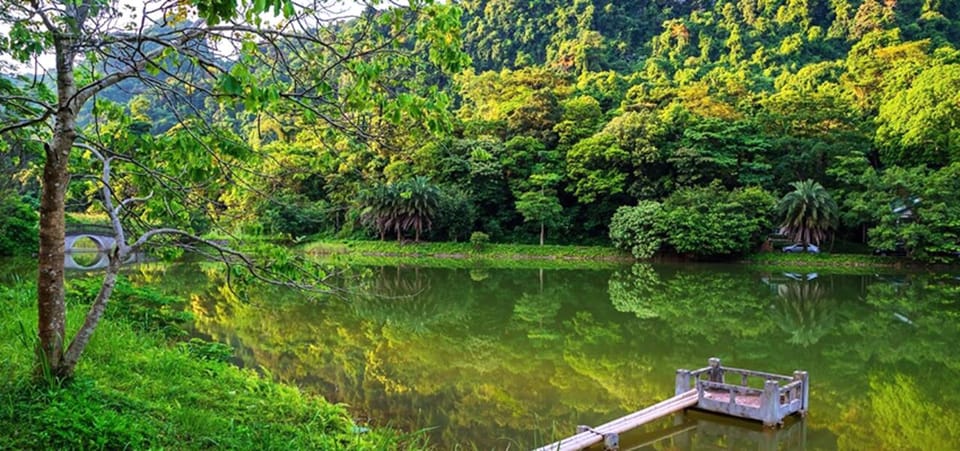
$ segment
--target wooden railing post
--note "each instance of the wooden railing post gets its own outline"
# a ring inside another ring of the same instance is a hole
[[[691,371],[683,369],[678,369],[676,374],[675,385],[675,396],[682,394],[686,392],[691,389]]]
[[[781,422],[780,412],[780,398],[779,381],[769,379],[765,381],[764,390],[761,401],[761,420],[765,427],[775,427]]]
[[[708,372],[709,374],[709,380],[712,382],[724,383],[724,371],[721,365],[720,358],[713,357],[708,360],[708,363],[710,368]]]
[[[795,380],[801,380],[801,404],[800,411],[801,416],[805,416],[808,410],[809,406],[809,374],[805,371],[794,371],[793,375]]]

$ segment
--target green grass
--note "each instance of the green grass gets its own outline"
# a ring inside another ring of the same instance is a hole
[[[71,212],[65,214],[65,222],[69,225],[80,225],[103,226],[109,226],[110,220],[106,213],[98,212],[89,212],[83,213]]]
[[[546,269],[614,267],[633,260],[631,256],[611,247],[593,246],[531,245],[486,243],[479,251],[471,243],[437,242],[406,243],[402,244],[392,241],[320,241],[306,244],[302,249],[306,254],[339,264],[374,265],[395,265],[414,264],[419,266],[460,267],[469,268],[482,267],[505,268],[542,268]]]
[[[144,313],[128,314],[118,309],[100,325],[77,369],[77,377],[69,384],[35,384],[30,377],[36,323],[35,290],[28,281],[0,288],[0,304],[5,308],[0,320],[0,432],[0,449],[210,449],[373,449],[424,448],[422,436],[401,436],[389,430],[378,429],[360,434],[345,408],[302,393],[295,388],[270,381],[249,370],[240,369],[209,356],[223,356],[222,349],[201,343],[171,345],[167,334],[149,332],[144,324],[130,322]],[[69,305],[69,324],[76,325],[81,321],[85,305]],[[157,293],[142,295],[156,302]]]

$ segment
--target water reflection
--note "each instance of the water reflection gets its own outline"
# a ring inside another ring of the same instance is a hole
[[[651,450],[666,449],[680,451],[709,449],[714,450],[731,450],[788,451],[808,449],[807,442],[807,425],[805,420],[790,417],[783,427],[776,429],[765,429],[756,423],[734,419],[694,410],[690,410],[674,415],[670,422],[664,422],[660,427],[644,428],[624,434],[621,441],[622,449],[635,450]]]
[[[671,266],[642,264],[611,271],[538,270],[396,268],[373,268],[371,279],[348,283],[371,294],[319,303],[274,287],[248,290],[241,299],[225,288],[223,273],[213,269],[172,268],[152,281],[171,284],[171,290],[190,299],[198,333],[233,345],[245,366],[266,368],[277,377],[349,405],[358,418],[411,430],[432,426],[431,437],[437,448],[474,447],[483,449],[526,448],[563,438],[579,424],[599,424],[664,399],[673,392],[674,369],[693,366],[714,355],[736,366],[786,373],[805,368],[812,376],[811,410],[798,443],[790,429],[777,433],[780,449],[909,449],[903,436],[924,444],[927,449],[955,449],[960,442],[960,416],[951,412],[960,400],[960,360],[955,359],[954,343],[960,342],[960,282],[948,275],[904,274],[897,285],[875,275],[853,276],[818,273],[816,277],[758,272],[735,266]],[[711,449],[733,443],[735,449],[763,449],[762,436],[736,425],[712,434],[698,422],[696,430],[684,432],[692,449]],[[649,446],[660,449],[676,446],[683,433]],[[648,433],[675,427],[669,421],[639,432]]]
[[[788,339],[789,343],[806,347],[813,345],[830,332],[834,326],[837,304],[831,295],[830,280],[821,279],[817,273],[800,274],[794,273],[784,273],[781,282],[771,277],[765,278],[767,284],[775,286],[777,297],[770,312],[780,329],[790,335]]]

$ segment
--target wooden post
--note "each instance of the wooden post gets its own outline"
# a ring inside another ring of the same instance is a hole
[[[675,396],[686,392],[691,389],[691,371],[683,369],[678,369],[676,374],[675,385]]]
[[[724,371],[721,365],[720,358],[713,357],[708,360],[709,368],[710,366],[709,375],[709,379],[711,382],[724,383]]]
[[[795,380],[801,380],[801,405],[800,412],[801,416],[806,416],[807,412],[809,408],[809,374],[805,371],[795,371],[793,375]]]
[[[779,381],[768,379],[765,383],[763,395],[761,401],[761,419],[765,427],[775,427],[781,422],[780,411],[780,406]]]

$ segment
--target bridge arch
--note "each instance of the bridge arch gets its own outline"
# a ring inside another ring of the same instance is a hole
[[[87,265],[83,265],[76,261],[72,252],[67,252],[65,255],[65,264],[64,262],[65,269],[87,271],[96,270],[106,268],[109,262],[109,255],[105,252],[96,252],[97,259],[92,263]]]
[[[68,254],[76,251],[74,247],[77,241],[86,238],[93,242],[97,247],[97,252],[105,252],[111,248],[113,244],[113,239],[108,245],[107,240],[108,237],[100,236],[93,234],[82,233],[78,234],[65,236],[65,250]],[[87,250],[80,250],[81,252],[85,252]]]

